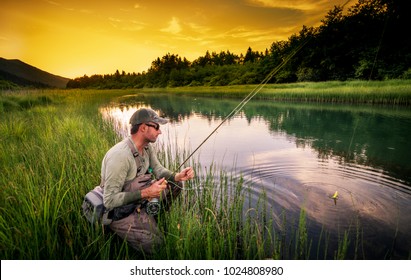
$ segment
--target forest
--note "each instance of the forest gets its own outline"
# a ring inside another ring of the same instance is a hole
[[[244,54],[237,55],[229,51],[209,51],[192,62],[175,54],[167,54],[154,60],[148,70],[141,73],[127,73],[117,70],[114,74],[83,76],[68,81],[67,88],[90,88],[103,89],[126,88],[148,88],[192,86],[213,86],[257,84],[263,80],[279,65],[287,61],[269,81],[269,83],[287,83],[311,81],[380,80],[411,78],[411,36],[407,35],[411,24],[411,0],[360,0],[350,7],[336,6],[327,13],[318,28],[303,26],[298,34],[294,34],[285,41],[275,41],[264,52],[254,51],[250,46]]]

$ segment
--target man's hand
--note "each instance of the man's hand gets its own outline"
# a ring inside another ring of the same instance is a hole
[[[188,167],[184,169],[181,172],[176,174],[175,177],[175,181],[177,182],[190,180],[190,179],[194,178],[195,173],[192,167]]]
[[[167,181],[164,179],[166,178],[163,178],[159,180],[154,182],[151,186],[142,190],[141,191],[141,198],[144,199],[149,199],[156,198],[160,197],[161,192],[167,187]]]

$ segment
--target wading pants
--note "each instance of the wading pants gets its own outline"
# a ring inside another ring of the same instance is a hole
[[[145,252],[147,254],[152,254],[157,246],[161,244],[163,239],[162,235],[158,228],[157,223],[154,217],[147,214],[145,209],[138,206],[128,217],[115,221],[110,224],[110,228],[119,236],[128,242],[131,246],[137,250]],[[167,211],[171,205],[172,201],[180,194],[182,185],[179,182],[179,187],[169,184],[167,189],[162,192],[162,208]],[[132,191],[134,187],[128,186],[126,191]]]
[[[114,221],[110,224],[110,228],[120,237],[125,240],[135,249],[139,251],[142,251],[148,254],[152,253],[156,246],[160,245],[162,240],[161,234],[157,226],[157,224],[153,216],[148,215],[144,208],[139,211],[137,209],[128,216],[118,221]]]

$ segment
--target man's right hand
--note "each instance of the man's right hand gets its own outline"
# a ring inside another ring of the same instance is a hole
[[[149,187],[142,190],[141,191],[141,198],[143,199],[147,199],[149,200],[153,198],[157,198],[160,197],[161,192],[167,187],[167,180],[166,182],[165,178],[159,179],[161,180],[156,181]]]

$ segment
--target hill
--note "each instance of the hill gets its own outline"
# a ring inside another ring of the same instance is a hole
[[[0,80],[4,80],[21,86],[48,87],[59,88],[65,88],[69,79],[49,73],[21,61],[17,59],[8,59],[0,58]]]

